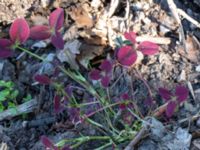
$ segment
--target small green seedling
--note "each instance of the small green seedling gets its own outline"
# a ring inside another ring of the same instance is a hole
[[[16,88],[15,90],[15,86],[13,82],[12,81],[8,81],[0,80],[0,112],[1,112],[7,109],[8,108],[13,108],[13,111],[16,107],[16,102],[15,102],[17,95],[18,97],[19,92]]]

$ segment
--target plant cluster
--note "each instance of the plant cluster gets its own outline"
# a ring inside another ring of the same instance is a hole
[[[89,136],[80,134],[80,137],[71,139],[64,139],[57,143],[52,143],[46,136],[42,136],[41,139],[42,143],[48,148],[56,150],[61,149],[66,150],[73,149],[86,142],[93,140],[102,140],[104,144],[97,148],[99,150],[108,147],[113,147],[117,148],[120,144],[131,140],[141,128],[145,118],[141,114],[138,109],[137,103],[129,95],[131,91],[123,92],[118,96],[117,100],[110,96],[109,92],[109,88],[112,82],[113,65],[117,63],[122,65],[122,67],[131,68],[137,61],[139,51],[143,55],[153,55],[159,53],[159,47],[157,44],[147,41],[139,43],[136,40],[136,33],[132,32],[125,32],[124,35],[125,39],[116,52],[116,60],[103,60],[98,69],[92,69],[88,76],[89,76],[89,80],[78,71],[72,71],[59,64],[55,65],[57,69],[81,85],[91,96],[91,100],[85,103],[79,103],[74,95],[72,85],[65,86],[64,83],[60,83],[53,77],[49,77],[43,74],[35,74],[33,79],[41,84],[51,86],[55,88],[54,101],[54,110],[56,114],[61,112],[63,110],[68,110],[69,117],[75,125],[86,122],[92,125],[100,131],[102,135],[94,136]],[[17,19],[12,23],[9,34],[10,34],[10,39],[0,39],[0,57],[5,58],[12,56],[14,50],[19,49],[40,60],[45,61],[45,59],[20,46],[30,38],[38,40],[50,39],[53,45],[58,49],[63,49],[64,42],[62,38],[61,31],[64,21],[64,12],[62,8],[58,8],[50,14],[48,27],[44,25],[35,26],[30,29],[25,19]],[[181,85],[176,86],[175,93],[172,93],[168,90],[164,88],[160,88],[158,92],[167,104],[166,111],[166,116],[171,117],[180,104],[186,100],[188,96],[188,89]],[[100,86],[96,87],[91,85],[90,80],[97,81],[100,81]],[[94,116],[98,116],[102,118],[102,121],[97,121]]]
[[[15,90],[15,86],[13,82],[12,81],[8,81],[0,80],[0,112],[1,112],[9,108],[12,108],[13,109],[13,113],[15,113],[16,108],[15,110],[17,104],[16,101],[16,97],[18,96],[19,92],[16,88]]]

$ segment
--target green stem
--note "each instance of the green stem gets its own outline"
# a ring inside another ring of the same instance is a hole
[[[24,52],[25,52],[34,57],[42,61],[46,60],[42,57],[38,56],[38,55],[33,53],[26,49],[19,46],[15,47],[19,49]]]
[[[107,147],[112,145],[112,141],[109,141],[111,142],[104,144],[106,145],[102,145],[102,146],[95,149],[96,150],[103,150]]]
[[[82,144],[91,140],[110,140],[110,137],[108,136],[83,136],[85,137],[81,137],[72,139],[66,139],[62,140],[56,144],[56,146],[61,147],[65,145],[66,143],[71,142],[77,142],[77,143],[69,147],[74,148],[75,148]]]

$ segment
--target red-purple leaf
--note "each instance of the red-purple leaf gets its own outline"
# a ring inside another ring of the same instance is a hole
[[[16,19],[12,24],[9,31],[9,34],[12,41],[15,42],[17,41],[21,43],[20,44],[24,43],[28,38],[30,33],[29,25],[28,24],[24,18],[20,18],[22,19]]]
[[[9,57],[13,55],[13,51],[11,50],[12,44],[12,42],[10,40],[6,39],[0,39],[0,58],[5,58]]]
[[[11,41],[7,39],[2,38],[1,40],[0,38],[0,48],[5,48],[8,49],[6,48],[10,49],[12,45],[12,41]]]
[[[101,72],[99,70],[95,69],[93,69],[89,74],[90,79],[95,80],[99,80],[101,77],[101,73],[100,75]]]
[[[126,108],[126,104],[123,103],[119,105],[119,107],[121,110],[125,110]]]
[[[106,76],[101,78],[101,83],[103,87],[108,87],[109,86],[110,78],[109,76]]]
[[[106,60],[105,60],[101,63],[100,68],[101,70],[106,72],[107,73],[111,72],[112,70],[112,65],[110,61]]]
[[[13,51],[9,49],[1,49],[0,47],[0,58],[7,58],[12,56],[13,55]]]
[[[125,93],[121,95],[122,99],[125,100],[129,100],[130,98],[128,94],[126,93]]]
[[[42,25],[37,25],[39,26],[35,26],[31,28],[30,33],[30,38],[31,38],[35,40],[42,40],[50,38],[51,34],[50,29],[48,26]]]
[[[61,98],[59,95],[55,95],[54,98],[54,112],[57,113],[61,112],[62,111],[61,100],[60,102]]]
[[[134,64],[137,59],[137,54],[135,50],[133,50],[131,46],[124,46],[120,48],[117,54],[118,61],[123,65],[128,66],[130,66]]]
[[[50,15],[49,19],[49,23],[50,27],[56,30],[56,31],[60,29],[63,25],[64,21],[64,12],[62,8],[57,8],[57,9],[53,11]]]
[[[134,32],[125,32],[124,35],[125,38],[130,41],[134,44],[136,43],[136,33]]]
[[[54,146],[54,144],[45,136],[41,136],[41,141],[45,147],[49,148],[53,148]]]
[[[138,47],[138,48],[143,54],[148,55],[153,55],[159,52],[159,46],[156,44],[152,42],[147,41],[143,41],[145,42],[141,42]]]
[[[62,35],[58,32],[57,31],[55,35],[52,35],[51,40],[52,44],[58,49],[63,49],[64,47],[64,40],[62,39]]]
[[[51,83],[51,81],[49,77],[45,75],[35,75],[34,79],[41,84],[43,84],[47,85]]]
[[[166,116],[170,118],[174,113],[177,105],[176,106],[176,102],[172,101],[170,101],[167,106],[166,111]]]
[[[177,97],[178,102],[180,103],[186,100],[188,96],[189,92],[187,88],[183,86],[179,85],[175,87],[177,88],[176,89],[175,94]]]
[[[169,101],[171,99],[172,95],[170,91],[164,88],[159,88],[159,93],[161,96],[165,101]]]

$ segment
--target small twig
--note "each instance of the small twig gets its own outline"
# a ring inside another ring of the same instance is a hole
[[[120,74],[116,80],[111,86],[110,89],[114,88],[115,86],[124,74],[124,72]]]
[[[182,10],[181,9],[177,9],[178,13],[183,17],[193,24],[199,28],[200,28],[200,23],[199,22],[195,20],[187,14]]]
[[[152,97],[152,92],[150,87],[146,81],[142,76],[137,70],[136,68],[135,70],[139,79],[142,80],[148,91],[150,97],[151,95]]]
[[[134,146],[138,143],[146,132],[146,127],[143,127],[135,137],[128,145],[129,146],[125,146],[127,147],[123,150],[134,150]]]
[[[110,5],[109,14],[108,12],[109,15],[107,16],[111,17],[115,12],[118,6],[120,1],[118,0],[112,0]]]
[[[162,37],[153,37],[145,35],[143,36],[137,36],[136,41],[139,42],[148,41],[153,42],[157,44],[161,44],[162,46],[162,44],[167,45],[171,43],[171,42],[170,38]]]
[[[16,107],[16,113],[13,113],[13,108],[6,110],[0,113],[0,121],[4,119],[17,116],[22,114],[27,113],[33,112],[33,109],[34,111],[37,107],[37,103],[38,104],[37,100],[33,99],[34,100],[31,100],[20,105]]]
[[[188,53],[187,49],[186,48],[186,43],[185,45],[186,42],[184,32],[183,27],[181,23],[181,21],[178,14],[177,8],[173,0],[167,0],[168,5],[173,15],[179,26],[179,40],[181,43],[182,44],[183,44],[185,52]]]
[[[192,85],[190,81],[188,81],[187,84],[190,92],[194,101],[197,102],[195,96],[194,91]]]
[[[166,103],[164,104],[159,107],[153,112],[153,116],[156,117],[158,117],[162,115],[165,111],[168,104],[169,103]]]
[[[186,122],[191,121],[191,122],[196,120],[200,117],[200,113],[199,111],[196,115],[182,119],[183,120],[178,121],[179,124],[182,124]]]
[[[138,113],[140,117],[143,118],[144,118],[144,117],[141,112],[137,104],[137,103],[134,102],[135,101],[135,97],[134,92],[135,94],[133,86],[133,72],[131,67],[131,84],[130,82],[131,89],[131,93],[132,91],[131,97],[133,101],[133,102],[132,102],[137,113],[137,115]]]

